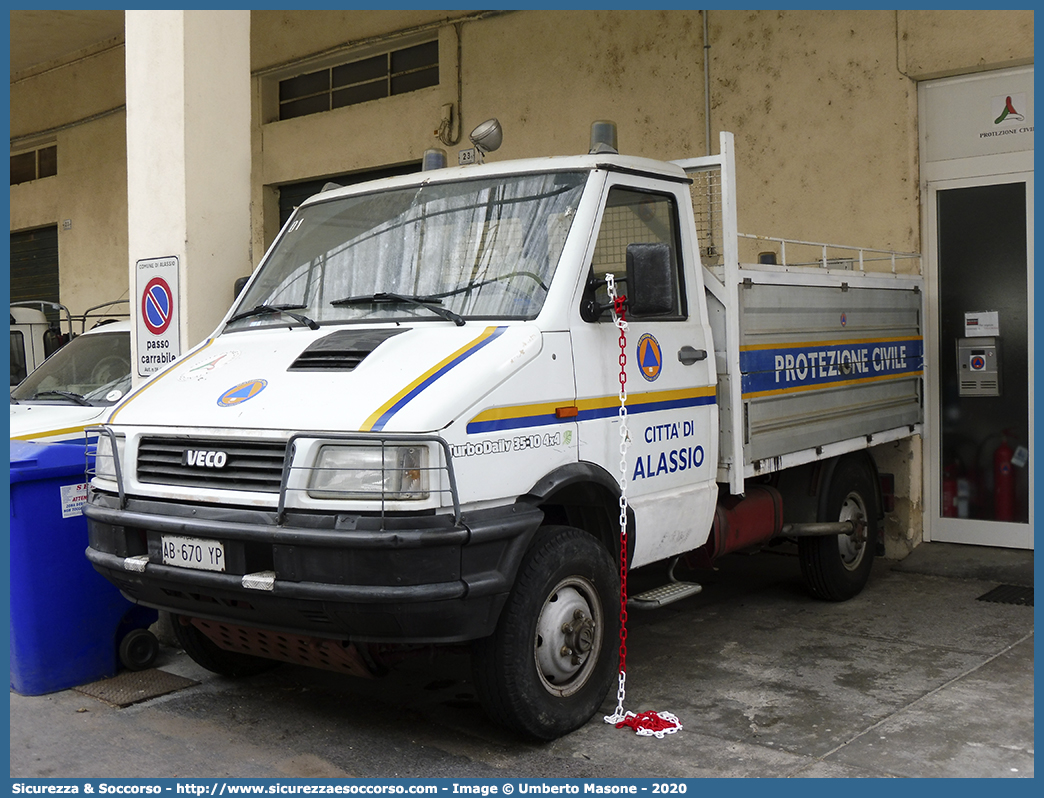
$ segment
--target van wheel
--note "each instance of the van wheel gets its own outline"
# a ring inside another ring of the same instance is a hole
[[[873,471],[864,459],[857,457],[846,457],[837,462],[818,521],[852,521],[856,527],[852,534],[820,537],[803,537],[798,540],[802,574],[809,589],[816,597],[831,601],[844,601],[860,593],[868,581],[872,569],[878,532],[879,509]]]
[[[278,663],[277,661],[223,649],[218,646],[186,619],[172,614],[171,619],[174,636],[179,644],[192,660],[204,668],[218,674],[233,677],[241,677],[255,675],[274,668]]]
[[[617,674],[619,635],[619,576],[609,552],[589,534],[571,527],[546,527],[539,531],[524,558],[494,634],[473,645],[473,672],[480,703],[493,720],[527,736],[543,740],[555,739],[584,725],[597,712]]]

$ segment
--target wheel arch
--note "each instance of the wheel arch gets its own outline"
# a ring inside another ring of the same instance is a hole
[[[839,463],[846,459],[861,462],[871,476],[878,515],[876,520],[880,521],[883,516],[883,501],[878,468],[875,460],[868,450],[858,450],[778,472],[773,486],[783,495],[784,517],[786,522],[812,522],[829,520],[827,507],[829,488]]]
[[[544,512],[544,524],[571,526],[586,532],[599,541],[610,553],[615,561],[619,562],[620,540],[619,509],[620,491],[618,481],[601,466],[588,462],[577,462],[555,469],[539,480],[520,500],[538,507]],[[627,507],[627,554],[628,564],[633,560],[635,523],[633,509]]]

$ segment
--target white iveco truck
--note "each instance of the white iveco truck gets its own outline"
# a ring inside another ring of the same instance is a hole
[[[867,582],[881,528],[881,481],[867,447],[919,433],[922,420],[922,296],[917,255],[815,245],[815,255],[798,264],[802,243],[737,234],[732,137],[722,133],[720,155],[669,163],[619,155],[612,133],[589,154],[444,168],[322,192],[297,208],[224,321],[204,343],[123,399],[100,430],[88,507],[90,561],[131,599],[172,613],[179,641],[198,663],[222,674],[245,674],[284,659],[361,675],[381,672],[383,654],[396,647],[471,641],[476,690],[492,718],[531,737],[553,739],[591,720],[617,678],[622,572],[659,562],[670,574],[679,556],[692,566],[782,539],[797,539],[803,575],[813,594],[830,601],[852,598]],[[630,600],[647,606],[695,591],[693,585],[668,582],[665,590]],[[614,283],[627,328],[617,326],[608,283]]]

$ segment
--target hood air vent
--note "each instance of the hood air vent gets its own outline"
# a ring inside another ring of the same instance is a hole
[[[408,330],[410,328],[399,328],[384,330],[340,330],[322,338],[308,346],[289,367],[287,371],[352,371],[375,349],[386,340]]]

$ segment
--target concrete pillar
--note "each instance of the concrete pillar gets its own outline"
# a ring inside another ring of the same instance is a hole
[[[132,335],[132,358],[139,364],[139,344],[143,350],[140,289],[135,291],[142,261],[177,258],[174,321],[178,328],[166,331],[183,353],[209,335],[232,302],[234,279],[250,273],[250,108],[249,11],[169,10],[125,12],[129,255],[132,320],[139,332]],[[140,372],[134,369],[136,383]]]

